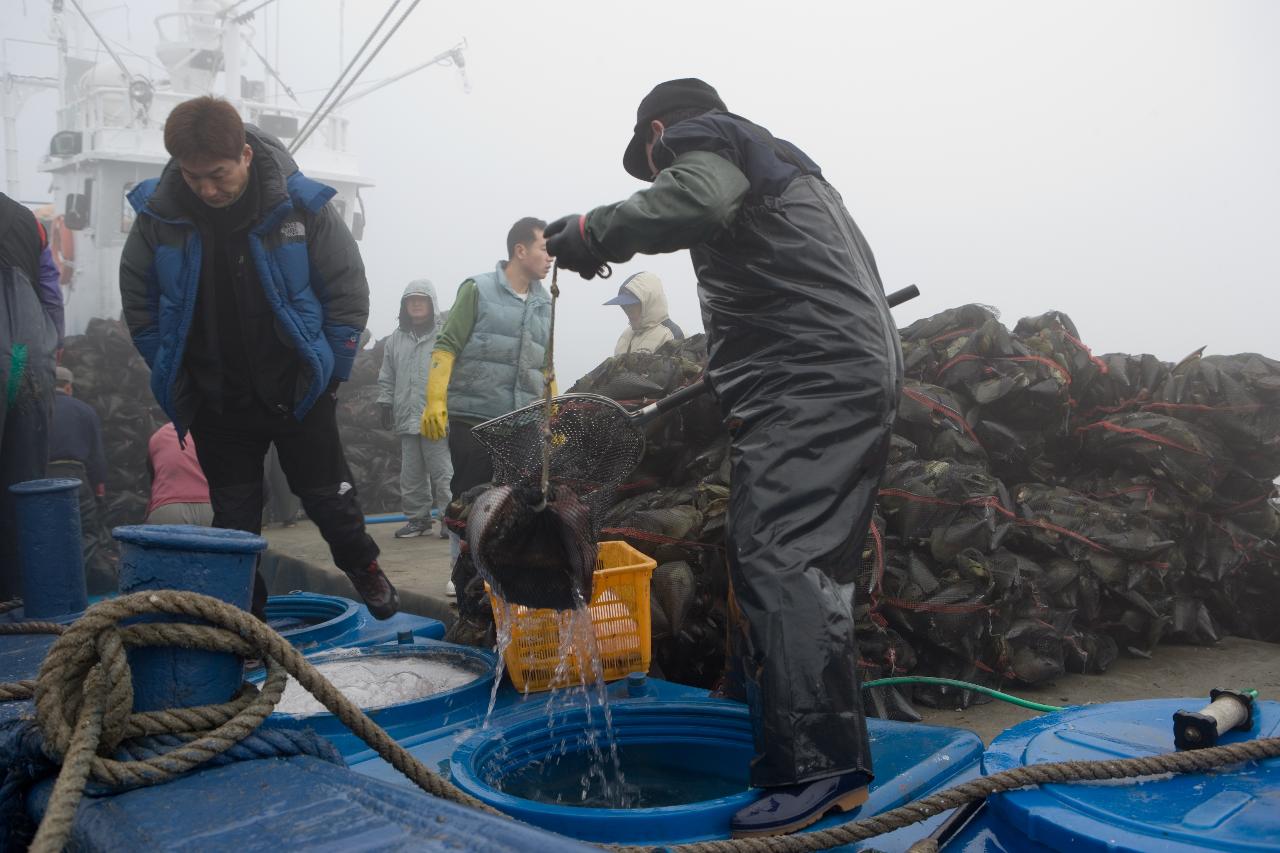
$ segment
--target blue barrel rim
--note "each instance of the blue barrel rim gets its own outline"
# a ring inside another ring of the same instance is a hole
[[[190,552],[251,554],[264,551],[268,544],[264,537],[243,531],[190,525],[126,525],[112,529],[112,536],[121,542],[144,548],[167,549],[178,549]]]
[[[332,640],[359,626],[360,605],[348,598],[300,591],[296,591],[283,595],[269,596],[265,606],[265,614],[269,619],[273,617],[272,609],[285,609],[293,612],[278,615],[292,616],[297,614],[303,617],[328,614],[328,618],[322,621],[280,631],[280,635],[296,646],[313,643],[318,644]]]
[[[443,703],[466,691],[474,690],[479,682],[490,684],[497,676],[498,659],[494,653],[483,649],[430,640],[420,640],[413,644],[405,644],[329,649],[304,656],[309,664],[317,666],[327,663],[349,661],[363,657],[421,657],[430,654],[466,658],[481,664],[486,668],[471,681],[452,689],[371,709],[360,709],[375,719],[411,706],[436,701]],[[331,712],[326,710],[305,714],[295,714],[273,711],[268,720],[310,723],[328,718],[337,719]],[[265,680],[265,670],[258,670],[246,676],[250,682],[259,684]]]
[[[580,708],[558,710],[554,728],[549,728],[546,709],[532,709],[504,719],[492,727],[477,730],[456,747],[449,760],[450,778],[459,788],[486,803],[521,820],[586,841],[615,841],[619,843],[643,843],[679,837],[683,840],[721,838],[732,814],[759,799],[760,791],[749,787],[739,794],[671,806],[622,809],[549,804],[512,796],[494,788],[484,780],[483,764],[498,751],[505,750],[509,757],[547,756],[558,731],[580,731],[585,724],[586,710]],[[629,743],[679,742],[696,736],[703,743],[711,736],[727,747],[754,750],[750,714],[745,705],[724,699],[655,700],[648,698],[610,700],[609,706],[619,747]],[[592,726],[603,730],[603,719],[597,706],[593,709]]]
[[[74,478],[47,478],[35,480],[26,481],[10,485],[9,490],[12,494],[23,495],[47,494],[67,491],[78,490],[82,484],[81,480]]]

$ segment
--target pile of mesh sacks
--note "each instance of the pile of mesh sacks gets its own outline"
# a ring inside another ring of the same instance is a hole
[[[1120,654],[1147,655],[1158,642],[1211,644],[1226,633],[1280,642],[1280,621],[1272,615],[1280,593],[1280,514],[1272,501],[1280,468],[1280,362],[1257,355],[1191,356],[1175,365],[1149,355],[1091,354],[1069,317],[1056,311],[1021,320],[1011,331],[990,308],[970,304],[918,321],[901,331],[907,373],[892,450],[860,577],[861,667],[865,678],[903,674],[938,675],[989,684],[1046,682],[1065,672],[1103,672]],[[663,675],[679,682],[711,687],[723,673],[727,587],[723,545],[729,488],[727,437],[714,401],[705,396],[646,425],[647,455],[606,521],[605,537],[624,539],[659,561],[652,587],[655,662]],[[76,373],[76,392],[102,416],[108,465],[108,524],[140,523],[147,503],[146,440],[164,420],[150,393],[148,370],[118,321],[99,320],[67,343],[62,362]],[[352,472],[367,513],[398,510],[399,440],[378,427],[377,380],[383,342],[361,352],[339,399],[338,419]],[[669,394],[699,377],[706,362],[705,339],[701,336],[665,345],[658,353],[610,357],[572,388],[637,405]],[[910,717],[911,702],[953,708],[977,700],[974,694],[943,688],[916,688],[907,694],[876,690],[877,713]],[[465,495],[450,510],[466,518]]]
[[[1257,355],[1191,356],[1175,365],[1149,355],[1091,354],[1069,317],[1057,311],[1021,320],[1011,331],[990,308],[970,304],[916,322],[901,331],[907,375],[894,440],[860,580],[861,666],[865,678],[904,674],[935,675],[988,684],[1038,684],[1070,672],[1103,673],[1120,654],[1147,656],[1158,642],[1212,644],[1226,633],[1280,642],[1280,622],[1272,615],[1280,593],[1280,512],[1272,501],[1280,468],[1280,362]],[[625,539],[660,562],[653,584],[655,658],[664,675],[678,681],[711,686],[722,672],[725,630],[724,518],[728,493],[727,442],[713,401],[704,398],[648,425],[648,455],[607,522],[606,535]],[[707,355],[702,337],[666,345],[658,352],[609,358],[572,388],[638,404],[670,393],[699,375]],[[910,717],[912,703],[959,708],[978,697],[948,688],[917,688],[909,694],[877,694],[878,713]]]
[[[148,441],[153,432],[167,420],[152,396],[149,369],[134,347],[126,327],[118,320],[97,319],[90,321],[85,334],[67,338],[61,363],[74,372],[74,395],[90,404],[101,418],[107,467],[107,525],[142,524],[151,489],[147,469]],[[340,388],[337,417],[348,461],[366,513],[393,512],[400,510],[399,481],[399,438],[379,428],[380,414],[377,408],[377,376],[381,365],[384,340],[359,353],[349,381]]]

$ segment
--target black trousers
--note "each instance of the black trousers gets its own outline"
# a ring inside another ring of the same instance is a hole
[[[493,480],[493,464],[488,452],[472,435],[472,429],[476,424],[450,418],[448,436],[450,455],[454,473],[451,482],[451,494],[456,498],[468,490]],[[457,559],[452,568],[451,579],[455,586],[460,615],[485,619],[489,611],[487,599],[482,586],[478,583],[476,570],[469,556],[464,554]]]
[[[336,420],[336,396],[324,392],[301,422],[289,414],[274,414],[261,407],[217,413],[202,409],[191,425],[197,456],[208,481],[215,527],[258,533],[262,530],[264,462],[269,445],[274,444],[290,490],[301,499],[302,506],[329,546],[335,564],[346,573],[366,568],[379,554],[379,548],[365,530],[364,517],[340,441]],[[266,590],[260,575],[255,580],[254,609],[259,613],[259,599],[265,605]]]

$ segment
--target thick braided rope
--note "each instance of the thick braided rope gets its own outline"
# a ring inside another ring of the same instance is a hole
[[[274,708],[290,674],[381,756],[427,793],[494,814],[502,814],[454,787],[414,758],[336,689],[281,636],[250,614],[216,599],[194,593],[162,590],[133,594],[95,604],[57,639],[46,656],[34,689],[37,718],[50,756],[64,765],[37,840],[48,850],[57,850],[69,832],[77,803],[89,778],[112,785],[137,786],[163,782],[210,760],[251,735]],[[125,653],[126,646],[159,646],[226,652],[265,660],[269,673],[260,691],[247,684],[231,703],[134,714],[131,675]],[[126,738],[169,733],[195,735],[173,751],[124,762],[109,757]],[[120,627],[120,621],[151,613],[202,620],[210,624],[150,623]]]
[[[64,632],[66,626],[59,623],[47,621],[26,621],[11,623],[0,623],[0,634],[60,634]]]
[[[660,848],[671,853],[809,853],[865,840],[909,826],[950,810],[995,794],[1042,784],[1113,780],[1171,773],[1192,773],[1246,761],[1257,761],[1280,756],[1280,736],[1203,749],[1124,759],[1047,763],[1020,767],[969,781],[881,814],[826,829],[797,835],[706,841]]]
[[[65,630],[66,625],[48,621],[25,621],[13,623],[0,623],[0,635],[45,634],[61,635]],[[22,680],[16,682],[0,683],[0,702],[33,699],[35,680]],[[22,599],[14,599],[0,603],[0,615],[22,606]]]

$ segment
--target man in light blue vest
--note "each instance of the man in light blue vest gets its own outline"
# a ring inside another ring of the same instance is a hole
[[[453,472],[450,489],[454,497],[493,478],[492,463],[486,451],[470,433],[474,426],[534,402],[543,394],[546,351],[549,343],[551,298],[540,282],[552,269],[543,234],[546,222],[527,216],[514,223],[507,236],[508,260],[497,264],[495,270],[466,279],[459,288],[454,304],[434,347],[421,424],[422,434],[433,441],[448,436]],[[467,577],[452,577],[445,589],[450,596],[470,582],[473,570],[466,570]],[[456,560],[458,540],[453,538],[455,573],[471,564]]]

